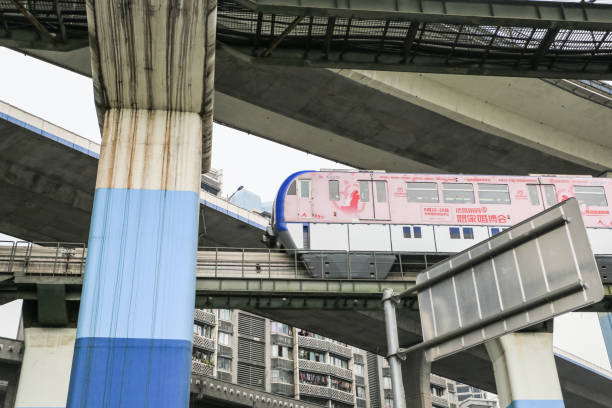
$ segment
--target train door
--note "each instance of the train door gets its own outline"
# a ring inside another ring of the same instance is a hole
[[[557,202],[556,187],[552,184],[527,184],[530,203],[531,205],[531,210],[532,216],[550,207],[555,205]]]
[[[540,186],[541,185],[533,183],[535,184],[527,184],[528,195],[531,209],[530,211],[530,215],[535,215],[539,213],[544,210],[544,206]]]
[[[297,179],[298,185],[298,192],[297,214],[299,218],[311,218],[312,216],[313,199],[312,184],[312,180],[308,179]]]
[[[375,219],[380,220],[390,220],[390,215],[388,195],[388,190],[387,181],[383,180],[374,180],[372,186],[375,193],[373,198],[374,210],[374,215]]]
[[[369,220],[389,220],[390,216],[387,181],[381,180],[359,180],[359,188],[360,204],[364,206],[360,213],[360,219]]]

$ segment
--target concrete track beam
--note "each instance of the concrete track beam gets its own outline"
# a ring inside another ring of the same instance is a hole
[[[564,408],[564,403],[552,346],[553,338],[552,333],[536,332],[519,332],[505,335],[497,339],[491,340],[485,344],[493,365],[497,390],[502,408],[534,408],[538,407],[557,408]]]

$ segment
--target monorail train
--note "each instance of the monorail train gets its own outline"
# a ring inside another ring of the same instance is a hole
[[[477,175],[403,174],[374,171],[333,171],[305,171],[294,173],[285,180],[278,192],[274,204],[272,224],[267,233],[269,245],[282,248],[304,250],[302,256],[311,274],[318,276],[325,274],[331,277],[346,274],[348,261],[352,267],[354,278],[374,277],[371,266],[377,262],[376,277],[383,278],[398,260],[395,255],[379,254],[377,260],[365,253],[360,254],[353,251],[391,251],[404,254],[448,254],[461,251],[570,197],[576,197],[580,205],[592,249],[595,254],[612,254],[612,217],[608,199],[612,197],[612,179],[588,177],[560,176],[499,176]],[[325,259],[306,250],[338,251],[325,255]],[[347,258],[346,251],[351,251],[351,260]]]

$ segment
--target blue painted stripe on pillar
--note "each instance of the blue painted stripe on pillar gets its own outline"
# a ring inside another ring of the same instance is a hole
[[[101,188],[96,190],[92,215],[86,270],[81,300],[77,338],[119,338],[172,339],[192,341],[193,329],[193,313],[195,298],[195,270],[196,266],[199,199],[197,192]]]
[[[612,313],[600,313],[599,316],[600,324],[604,340],[609,361],[612,367]]]
[[[191,369],[191,342],[180,340],[105,338],[81,338],[76,340],[67,407],[72,408],[121,407],[187,407],[189,402],[190,373]]]
[[[516,400],[506,407],[508,408],[564,408],[564,402],[561,400]]]

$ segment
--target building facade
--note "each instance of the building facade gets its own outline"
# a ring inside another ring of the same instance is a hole
[[[196,309],[194,319],[193,374],[213,376],[221,380],[305,401],[329,408],[393,408],[390,372],[387,362],[384,358],[302,329],[296,328],[240,310],[218,309]],[[481,391],[432,374],[431,383],[433,407],[448,408],[497,407],[496,399]],[[468,387],[470,394],[464,392],[464,387]],[[468,405],[472,403],[488,405]]]

